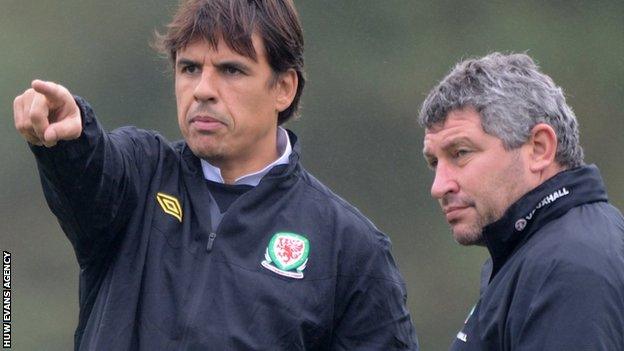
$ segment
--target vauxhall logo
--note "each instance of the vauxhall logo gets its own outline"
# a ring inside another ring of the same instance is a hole
[[[523,218],[518,219],[515,224],[515,228],[518,232],[524,230],[527,224],[532,218],[536,211],[544,206],[548,205],[569,194],[570,192],[564,187],[559,189],[543,198],[538,204],[528,215]]]

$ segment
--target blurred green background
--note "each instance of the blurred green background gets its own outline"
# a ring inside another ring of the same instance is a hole
[[[423,133],[414,120],[424,96],[458,60],[495,51],[529,52],[565,91],[579,118],[587,162],[600,166],[613,204],[624,209],[624,115],[624,1],[461,1],[295,0],[303,23],[306,43],[306,66],[308,81],[303,98],[302,118],[287,125],[298,133],[303,147],[303,164],[334,190],[358,207],[392,238],[395,256],[408,285],[409,304],[423,350],[446,350],[477,297],[480,265],[488,254],[483,248],[464,248],[454,243],[436,203],[428,196],[433,174],[426,168],[421,155]],[[0,155],[0,248],[13,253],[13,341],[15,350],[71,350],[78,311],[78,269],[72,250],[44,201],[33,157],[12,124],[12,101],[35,77],[57,81],[90,101],[104,126],[109,129],[129,124],[160,131],[172,140],[178,138],[171,73],[166,61],[153,52],[148,44],[155,29],[163,29],[176,7],[176,0],[68,1],[0,0],[0,132],[2,151]]]

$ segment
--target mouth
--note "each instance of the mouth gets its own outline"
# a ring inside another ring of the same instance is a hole
[[[227,126],[225,123],[220,120],[210,116],[203,115],[199,115],[191,118],[189,124],[201,132],[212,132]]]
[[[470,206],[449,206],[442,209],[446,217],[447,221],[447,222],[451,223],[456,221],[459,220],[462,215],[464,211],[470,208]]]

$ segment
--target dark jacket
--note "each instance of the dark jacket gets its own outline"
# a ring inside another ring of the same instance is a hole
[[[257,186],[240,197],[228,209],[215,232],[211,230],[209,207],[211,199],[198,159],[184,142],[170,143],[155,133],[128,127],[105,134],[87,103],[77,97],[83,120],[83,132],[79,139],[62,143],[52,148],[32,147],[37,160],[46,199],[72,244],[80,266],[80,315],[75,337],[75,349],[84,350],[418,350],[416,336],[406,305],[405,285],[391,255],[389,239],[359,212],[305,171],[299,162],[299,147],[294,134],[290,133],[293,149],[289,164],[275,167]]]
[[[595,166],[584,166],[563,172],[548,180],[513,204],[501,219],[485,228],[484,236],[491,258],[484,267],[484,281],[479,301],[452,345],[451,350],[537,351],[541,350],[564,351],[619,351],[624,350],[624,220],[620,212],[608,203],[604,186],[598,170]]]

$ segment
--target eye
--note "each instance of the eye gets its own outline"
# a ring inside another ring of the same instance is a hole
[[[187,74],[194,74],[198,72],[200,68],[195,65],[186,65],[181,68],[181,72]]]
[[[434,158],[427,160],[428,167],[432,170],[435,170],[437,166],[438,162],[438,160]]]
[[[470,150],[466,149],[459,149],[455,151],[453,155],[456,158],[460,158],[469,154],[470,152]]]
[[[234,76],[244,74],[243,70],[242,70],[238,67],[234,65],[224,65],[221,67],[221,71],[227,75]]]

